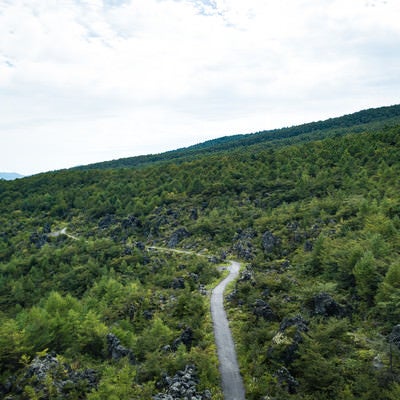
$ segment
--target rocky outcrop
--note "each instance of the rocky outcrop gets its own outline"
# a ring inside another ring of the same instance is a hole
[[[171,236],[168,242],[167,246],[172,248],[176,247],[179,243],[181,241],[186,238],[190,236],[190,234],[186,228],[182,227],[174,231]]]
[[[139,228],[142,227],[142,223],[141,222],[137,217],[133,215],[129,215],[121,221],[121,225],[123,229],[135,228]]]
[[[311,310],[312,315],[318,316],[329,317],[335,316],[336,317],[340,317],[345,315],[345,309],[336,302],[328,293],[322,292],[313,297],[308,305]]]
[[[44,233],[41,233],[35,232],[31,234],[29,238],[31,244],[33,244],[36,248],[40,249],[42,247],[47,243],[48,239],[48,235]]]
[[[174,340],[172,345],[171,348],[174,352],[175,351],[177,350],[180,344],[184,344],[186,347],[188,351],[189,351],[191,347],[194,340],[193,331],[190,327],[186,327],[185,329],[178,338]]]
[[[117,219],[116,219],[115,215],[111,214],[107,214],[102,218],[100,219],[98,223],[98,227],[101,229],[107,229],[111,226],[117,223]]]
[[[238,280],[238,283],[245,282],[249,282],[253,285],[255,285],[256,284],[253,271],[247,268],[241,272],[240,277]]]
[[[271,253],[279,246],[281,241],[278,237],[274,235],[268,230],[263,233],[262,238],[262,247],[265,253]]]
[[[256,236],[256,232],[251,228],[248,228],[243,230],[239,230],[236,234],[234,238],[233,251],[240,257],[244,259],[249,261],[254,257],[253,252],[253,246],[252,239]]]
[[[277,379],[279,385],[285,389],[289,394],[295,394],[299,385],[297,381],[285,367],[282,367],[278,369],[274,375]]]
[[[254,302],[253,309],[253,314],[258,318],[256,319],[262,318],[267,321],[274,321],[276,320],[276,316],[272,309],[271,308],[268,303],[267,304],[264,300],[258,299]]]
[[[308,331],[308,322],[299,315],[298,316],[286,318],[281,322],[278,332],[272,340],[272,344],[268,350],[267,355],[268,357],[288,366],[295,360],[297,351],[300,343],[303,341],[302,335]]]
[[[210,390],[206,390],[203,392],[197,392],[197,386],[199,382],[197,377],[195,367],[192,365],[186,365],[185,369],[176,373],[174,377],[170,377],[167,375],[163,375],[161,382],[158,383],[158,387],[164,389],[163,392],[152,397],[153,400],[177,400],[181,399],[202,400],[210,400],[212,397]]]
[[[118,360],[122,358],[126,357],[130,360],[128,361],[132,364],[135,364],[135,359],[134,355],[131,350],[128,349],[121,345],[120,341],[114,334],[110,333],[108,334],[107,335],[107,344],[108,356],[113,360]]]
[[[185,281],[183,277],[177,277],[175,278],[174,278],[171,284],[171,288],[175,289],[184,289],[185,287]]]
[[[73,393],[79,392],[82,395],[96,389],[99,381],[98,373],[95,370],[89,369],[78,371],[73,370],[70,365],[60,362],[55,354],[45,354],[47,355],[35,357],[22,376],[18,378],[12,377],[4,384],[0,386],[0,397],[12,399],[17,398],[26,398],[21,396],[24,389],[27,386],[31,387],[38,396],[40,395],[40,399],[46,400],[54,397],[55,391],[58,398],[68,398]],[[50,381],[53,393],[49,394],[49,383]]]

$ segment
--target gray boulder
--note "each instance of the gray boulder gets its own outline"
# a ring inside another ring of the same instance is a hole
[[[263,249],[266,253],[270,253],[281,243],[280,238],[279,238],[275,236],[268,230],[263,233],[262,238],[262,245]]]
[[[260,317],[267,321],[274,321],[276,320],[276,316],[272,309],[271,308],[268,303],[267,304],[264,300],[258,299],[254,302],[253,309],[253,314],[257,317],[257,321]]]
[[[169,247],[173,248],[177,246],[179,242],[186,238],[190,236],[190,234],[186,228],[182,227],[173,232],[168,242],[168,247]]]
[[[109,357],[113,360],[118,360],[122,358],[127,357],[132,365],[135,364],[135,359],[134,355],[131,350],[128,349],[121,345],[120,340],[113,334],[108,332],[107,337],[107,348]]]
[[[309,305],[311,309],[312,314],[327,317],[337,316],[336,317],[344,316],[345,312],[344,308],[337,303],[328,293],[322,292],[313,297]]]
[[[185,369],[177,372],[173,378],[165,374],[163,375],[162,380],[158,382],[157,386],[164,389],[164,393],[159,393],[151,398],[154,400],[179,400],[183,399],[200,400],[211,400],[212,396],[210,391],[206,390],[202,392],[197,392],[197,386],[199,382],[194,365],[186,365]]]

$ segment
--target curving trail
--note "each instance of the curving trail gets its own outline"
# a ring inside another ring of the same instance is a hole
[[[239,370],[235,348],[223,303],[223,294],[227,284],[237,278],[240,268],[240,264],[232,260],[230,266],[228,267],[230,274],[213,289],[211,299],[211,311],[213,322],[215,339],[218,353],[219,365],[221,375],[223,392],[225,400],[245,400],[245,392],[243,382]]]
[[[223,297],[224,291],[227,285],[238,277],[240,269],[240,263],[235,261],[230,261],[229,269],[229,275],[214,288],[211,295],[211,312],[213,323],[215,340],[216,344],[219,362],[219,367],[222,383],[222,388],[225,400],[245,400],[245,391],[237,360],[236,352],[226,313],[224,308]],[[148,246],[148,250],[164,251],[201,256],[206,256],[206,255],[183,250],[154,246]]]

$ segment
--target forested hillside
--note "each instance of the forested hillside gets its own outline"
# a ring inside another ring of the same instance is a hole
[[[42,174],[10,182],[0,181],[0,393],[8,399],[148,399],[165,392],[172,381],[189,374],[197,399],[222,399],[209,310],[207,291],[221,278],[215,262],[229,257],[244,262],[240,280],[230,288],[226,298],[248,399],[400,399],[400,182],[400,123],[382,121],[356,133],[350,123],[337,135],[334,128],[325,139],[272,147],[260,143],[196,157],[179,163],[167,162],[136,168],[64,171]],[[151,250],[149,246],[182,249],[209,256],[205,256]]]
[[[156,154],[125,158],[82,166],[75,168],[80,170],[141,167],[168,162],[179,163],[192,160],[213,153],[222,154],[240,148],[257,146],[262,145],[269,148],[274,148],[326,138],[339,136],[344,134],[364,132],[368,130],[374,130],[389,126],[394,126],[400,124],[400,104],[379,108],[364,110],[352,114],[317,122],[307,123],[302,125],[279,129],[258,132],[251,134],[243,134],[221,137],[185,148]]]

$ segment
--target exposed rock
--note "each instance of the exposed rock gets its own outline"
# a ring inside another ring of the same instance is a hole
[[[199,275],[195,273],[193,273],[193,272],[189,274],[190,278],[195,282],[198,282],[199,280]]]
[[[344,308],[337,303],[328,293],[322,292],[313,297],[309,305],[312,311],[312,315],[318,315],[326,317],[336,316],[339,317],[345,314]]]
[[[288,229],[292,231],[296,231],[299,227],[299,225],[297,221],[290,221],[292,222],[288,222],[286,226],[287,228]]]
[[[237,289],[235,289],[230,293],[225,296],[227,297],[225,297],[227,301],[231,302],[237,299],[238,293]]]
[[[297,316],[288,318],[284,318],[284,319],[280,325],[279,329],[282,333],[290,327],[295,326],[298,333],[299,332],[307,332],[308,330],[308,323],[302,316],[298,315]]]
[[[35,245],[35,247],[39,249],[45,245],[47,243],[48,239],[48,235],[46,234],[35,232],[31,234],[29,239],[31,244]]]
[[[180,228],[173,232],[168,242],[168,247],[169,247],[173,248],[177,246],[179,242],[185,238],[189,237],[190,235],[186,228],[182,227],[184,228]]]
[[[257,299],[254,304],[253,307],[253,314],[257,316],[257,321],[260,317],[267,321],[272,321],[276,320],[276,316],[275,314],[269,305],[269,304],[264,301],[260,299]]]
[[[267,353],[268,357],[279,361],[287,366],[291,364],[295,360],[297,351],[300,343],[303,341],[302,334],[308,331],[308,323],[300,316],[296,316],[294,317],[286,318],[281,322],[278,333],[277,333],[272,341],[273,345],[269,348]]]
[[[40,392],[40,399],[47,400],[54,397],[54,393],[50,395],[48,391],[48,381],[50,381],[57,394],[57,398],[69,398],[69,393],[78,391],[82,395],[96,389],[98,384],[99,379],[96,371],[89,369],[78,371],[73,370],[70,365],[60,362],[54,354],[47,354],[44,356],[36,356],[26,370],[25,374],[18,378],[13,377],[0,387],[0,396],[5,399],[8,393],[10,399],[19,398],[23,388],[28,385],[32,387],[37,394]],[[18,398],[12,395],[17,394]]]
[[[190,213],[190,218],[193,220],[197,220],[198,218],[198,213],[197,208],[193,208]]]
[[[252,271],[248,269],[242,271],[239,279],[238,282],[254,281],[254,276]]]
[[[313,243],[311,241],[307,240],[304,244],[304,251],[309,252],[311,252],[313,249]]]
[[[45,223],[43,227],[43,232],[44,234],[48,234],[51,233],[51,227],[50,223]]]
[[[193,340],[194,340],[193,333],[192,329],[190,327],[186,327],[186,328],[177,339],[174,340],[172,345],[171,347],[173,351],[177,350],[180,344],[184,344],[186,346],[187,350],[190,350]]]
[[[208,292],[206,286],[202,284],[199,285],[199,290],[200,294],[206,296],[204,295],[208,295]]]
[[[203,392],[197,392],[197,386],[199,382],[194,365],[186,365],[185,369],[181,371],[178,371],[174,377],[170,377],[166,374],[162,376],[162,381],[157,383],[159,388],[164,388],[164,393],[160,393],[152,397],[153,400],[177,400],[181,399],[194,400],[209,400],[213,397],[208,389]]]
[[[275,236],[268,230],[263,233],[262,238],[262,246],[263,248],[266,253],[271,253],[280,243],[280,238],[279,238]]]
[[[236,234],[234,238],[233,250],[238,254],[238,256],[246,260],[251,260],[253,257],[253,246],[252,239],[256,236],[256,232],[252,228],[248,228],[243,230],[239,230]]]
[[[120,340],[113,334],[108,332],[107,337],[107,348],[109,357],[113,360],[118,360],[122,358],[127,357],[128,358],[130,363],[133,364],[135,363],[135,359],[134,355],[131,350],[128,349],[121,345]]]
[[[385,366],[380,355],[377,355],[373,358],[372,365],[375,370],[382,371],[385,367]]]
[[[143,313],[143,317],[147,320],[151,320],[153,317],[153,312],[150,310],[144,310]]]
[[[111,214],[106,214],[103,218],[102,217],[98,223],[98,227],[101,229],[106,229],[118,222],[117,221],[115,215]]]
[[[185,287],[185,282],[183,277],[177,277],[176,279],[175,277],[171,284],[171,287],[176,290],[177,289],[184,289]]]
[[[136,246],[138,249],[142,251],[145,250],[145,244],[143,242],[139,241],[137,243],[136,241]]]
[[[121,224],[122,228],[126,229],[133,228],[141,227],[142,225],[141,221],[135,216],[133,215],[129,215],[121,221]]]
[[[289,394],[295,394],[299,385],[297,381],[290,373],[285,367],[282,367],[278,369],[274,375],[277,379],[280,386],[286,389]]]

